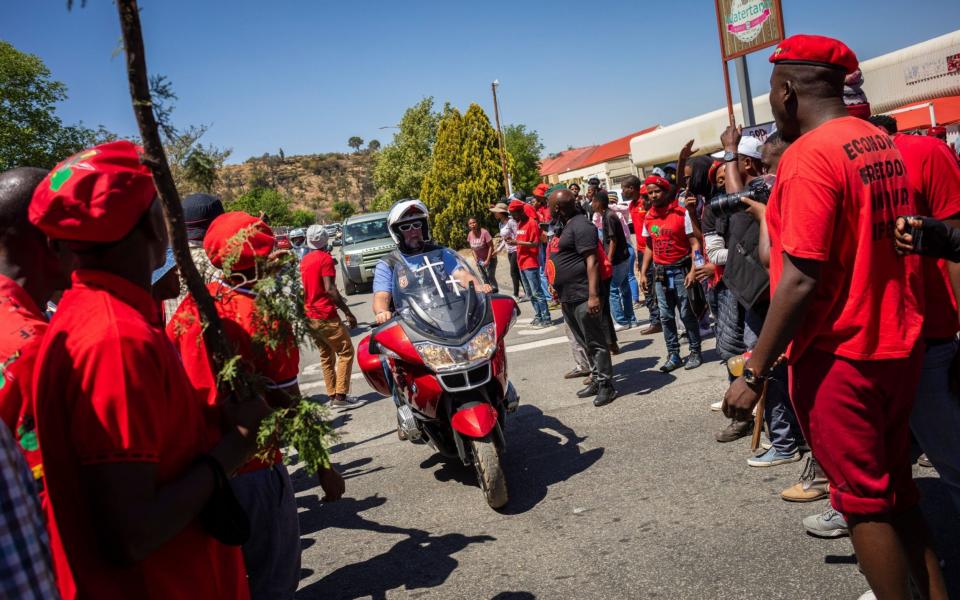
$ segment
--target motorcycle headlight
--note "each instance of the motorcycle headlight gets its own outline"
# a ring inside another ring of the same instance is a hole
[[[483,328],[463,346],[447,346],[426,342],[421,342],[414,345],[426,365],[436,371],[447,371],[468,368],[473,362],[490,359],[496,348],[496,334],[495,325],[491,323]]]

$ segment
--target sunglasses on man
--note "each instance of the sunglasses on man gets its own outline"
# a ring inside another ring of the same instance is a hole
[[[422,229],[422,222],[418,221],[413,221],[415,222],[405,223],[398,225],[398,229],[402,232],[410,231],[408,230],[412,229],[418,230]]]

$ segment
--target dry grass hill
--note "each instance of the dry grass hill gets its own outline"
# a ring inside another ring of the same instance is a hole
[[[224,166],[220,172],[216,191],[226,202],[257,187],[272,188],[291,198],[294,208],[301,208],[313,211],[321,216],[328,212],[333,203],[342,200],[348,200],[363,211],[372,200],[375,194],[372,177],[375,155],[367,150],[356,153],[333,153],[295,156],[269,155],[249,159],[241,164]]]

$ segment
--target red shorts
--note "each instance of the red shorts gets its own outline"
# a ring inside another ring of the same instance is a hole
[[[916,506],[920,496],[912,478],[909,422],[922,362],[922,352],[916,349],[911,357],[904,359],[868,361],[849,360],[817,349],[808,349],[790,369],[791,396],[800,425],[830,483],[832,506],[843,515],[870,516],[903,511]]]

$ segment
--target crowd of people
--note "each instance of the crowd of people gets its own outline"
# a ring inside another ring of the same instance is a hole
[[[557,309],[573,353],[568,379],[585,378],[578,396],[603,407],[616,399],[617,334],[640,325],[641,310],[650,318],[639,333],[662,336],[667,350],[660,372],[701,367],[703,337],[715,334],[717,353],[729,371],[729,390],[712,406],[731,420],[715,439],[727,443],[754,433],[758,423],[768,432],[764,451],[747,460],[749,467],[775,467],[809,458],[798,483],[781,493],[785,501],[806,502],[830,498],[831,508],[804,521],[807,531],[825,537],[850,535],[863,572],[876,598],[946,598],[945,584],[912,480],[911,438],[923,449],[960,512],[960,402],[957,376],[960,273],[960,165],[955,154],[939,138],[898,133],[893,117],[871,116],[855,53],[835,39],[798,35],[781,42],[774,54],[770,98],[779,131],[761,143],[732,126],[722,134],[723,157],[698,156],[691,142],[680,151],[675,169],[622,181],[621,200],[591,179],[583,196],[579,185],[536,186],[529,202],[522,192],[489,206],[500,228],[494,235],[470,218],[467,239],[480,275],[457,275],[486,293],[496,292],[498,256],[506,253],[513,295],[533,307],[532,327],[554,326]],[[244,401],[224,398],[220,375],[211,368],[199,300],[180,285],[153,180],[135,145],[123,141],[99,145],[65,160],[52,170],[19,168],[0,174],[0,477],[0,595],[19,598],[130,597],[292,598],[300,578],[300,535],[293,490],[278,448],[257,448],[256,433],[265,415],[299,401],[299,350],[289,322],[267,322],[272,342],[266,344],[254,287],[277,258],[277,239],[262,218],[225,210],[217,197],[189,195],[183,205],[191,254],[244,369],[263,382],[263,395]],[[337,290],[325,229],[316,225],[291,235],[304,294],[306,328],[318,350],[331,407],[358,406],[349,393],[357,319]],[[428,237],[426,208],[412,199],[402,208],[417,214],[398,223],[394,238],[419,249]],[[390,319],[391,265],[378,264],[373,309],[378,324]],[[343,479],[330,464],[317,474],[327,501],[344,494]]]

